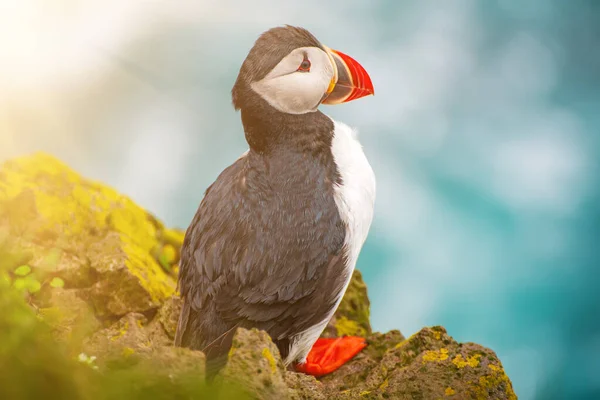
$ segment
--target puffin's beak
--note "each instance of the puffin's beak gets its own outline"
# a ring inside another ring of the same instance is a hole
[[[323,104],[339,104],[360,98],[365,96],[374,94],[374,89],[370,77],[364,68],[355,60],[349,56],[343,53],[324,46],[329,56],[333,66],[334,72],[334,76],[324,97]]]

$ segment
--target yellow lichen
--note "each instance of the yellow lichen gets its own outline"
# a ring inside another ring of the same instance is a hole
[[[133,348],[129,347],[124,347],[122,351],[122,355],[125,357],[128,357],[134,354],[135,352],[135,350]]]
[[[277,363],[273,355],[269,349],[265,347],[264,349],[263,347],[262,353],[263,357],[267,360],[271,369],[271,372],[274,373],[277,371]]]
[[[175,290],[175,283],[173,279],[163,271],[158,264],[149,253],[140,248],[129,243],[123,243],[122,246],[128,256],[125,264],[131,273],[138,278],[140,284],[147,292],[151,296],[151,300],[156,303],[171,296]]]
[[[357,268],[353,273],[348,287],[343,298],[336,311],[335,316],[335,327],[339,337],[341,332],[344,335],[366,336],[371,333],[370,321],[370,305],[367,293],[366,285],[363,280],[360,272]]]
[[[488,367],[491,373],[480,377],[478,382],[479,384],[472,387],[472,391],[477,400],[483,400],[488,398],[488,393],[493,390],[503,385],[505,389],[506,399],[511,400],[516,400],[517,398],[513,390],[511,381],[510,380],[502,368],[493,364],[489,364]]]
[[[229,351],[228,354],[228,358],[230,358],[234,355],[236,348],[233,346],[232,346]]]
[[[345,336],[366,336],[367,332],[365,328],[359,325],[356,321],[350,320],[343,316],[336,321],[335,326],[338,337]]]
[[[446,348],[442,348],[438,350],[434,350],[426,351],[422,358],[423,362],[423,363],[430,362],[441,362],[447,359],[448,359],[448,351]]]
[[[481,357],[480,353],[466,358],[468,359],[465,360],[460,353],[452,360],[452,362],[455,366],[459,368],[463,368],[467,366],[469,366],[473,368],[478,366],[479,364],[479,360]]]
[[[381,367],[381,371],[383,375],[383,376],[387,376],[388,370],[383,364]]]
[[[129,323],[127,322],[125,322],[123,326],[119,331],[117,334],[113,335],[110,339],[112,341],[116,341],[126,335],[129,329]]]
[[[453,396],[456,392],[451,387],[447,387],[445,390],[445,395],[448,396]]]
[[[383,383],[379,386],[379,389],[382,390],[386,389],[388,387],[389,383],[388,379],[385,379]]]

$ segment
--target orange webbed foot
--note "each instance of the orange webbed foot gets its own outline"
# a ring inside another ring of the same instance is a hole
[[[296,371],[319,377],[331,373],[339,368],[351,359],[367,346],[366,339],[354,336],[347,336],[338,338],[320,338],[316,341],[308,355],[305,363],[296,365]]]

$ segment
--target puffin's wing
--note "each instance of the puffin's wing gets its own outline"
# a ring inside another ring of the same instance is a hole
[[[220,327],[214,326],[214,332],[209,332],[211,323],[209,319],[215,317],[209,312],[210,299],[220,292],[221,287],[225,282],[224,277],[228,274],[222,269],[231,268],[231,264],[224,264],[221,260],[217,260],[217,253],[224,250],[222,245],[226,240],[232,249],[239,247],[243,243],[234,240],[235,232],[235,219],[236,187],[236,180],[243,168],[242,162],[239,160],[222,172],[213,184],[208,187],[193,220],[186,232],[181,251],[178,284],[183,303],[175,338],[175,345],[203,350],[203,346],[212,341]]]
[[[278,340],[318,324],[333,309],[347,281],[346,259],[342,255],[344,232],[342,224],[330,225],[338,216],[334,206],[316,210],[310,204],[295,210],[300,216],[313,211],[321,214],[315,219],[324,225],[300,228],[286,220],[288,216],[278,207],[265,207],[272,199],[265,198],[268,188],[258,187],[260,180],[251,178],[244,169],[242,159],[225,170],[208,190],[186,235],[182,250],[179,282],[181,293],[185,300],[178,333],[180,344],[192,324],[189,315],[195,313],[206,320],[204,329],[209,330],[216,324],[222,324],[221,332],[232,326],[255,326],[270,332],[273,339]],[[217,336],[216,330],[208,336]],[[212,342],[207,336],[205,341]]]

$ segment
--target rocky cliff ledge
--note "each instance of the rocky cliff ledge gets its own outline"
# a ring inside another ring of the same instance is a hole
[[[176,290],[176,278],[183,231],[166,228],[160,221],[125,196],[102,184],[85,179],[54,158],[43,153],[5,162],[0,168],[0,352],[0,398],[67,398],[71,399],[162,398],[354,399],[516,399],[511,383],[494,351],[476,344],[456,342],[443,327],[427,327],[407,339],[398,331],[383,333],[372,332],[369,322],[369,303],[366,287],[358,270],[339,309],[325,331],[324,336],[357,335],[367,337],[369,346],[350,362],[334,373],[319,379],[285,370],[277,350],[265,332],[239,329],[227,365],[218,379],[227,382],[217,394],[203,385],[204,358],[201,352],[172,347],[180,303]]]

